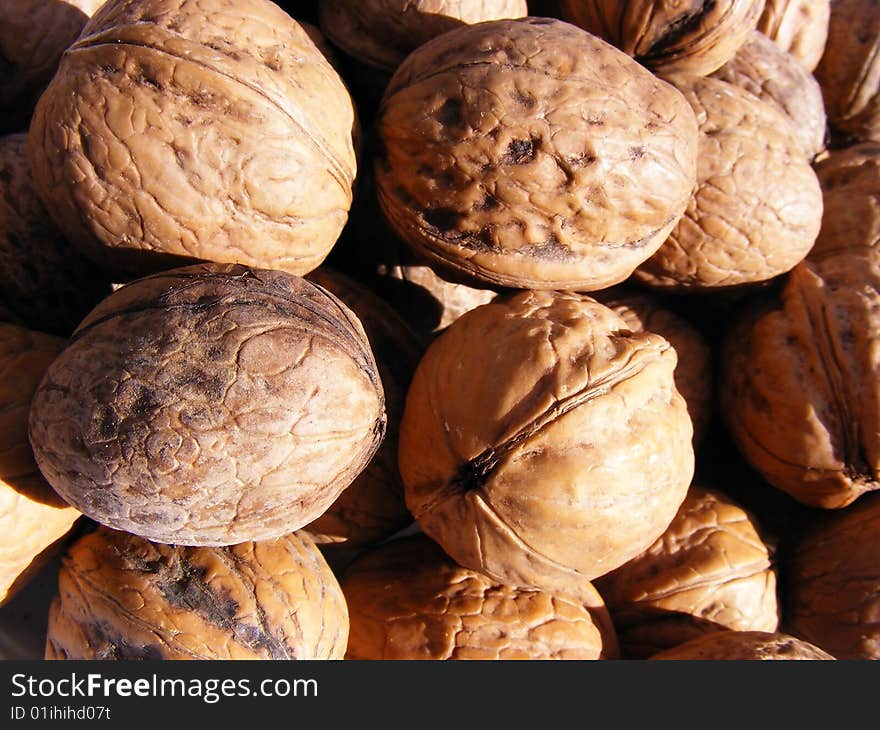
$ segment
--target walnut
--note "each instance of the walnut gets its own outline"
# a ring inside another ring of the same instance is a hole
[[[353,311],[363,326],[376,361],[384,392],[387,417],[386,435],[376,454],[364,469],[323,514],[305,528],[316,542],[354,548],[385,539],[412,522],[412,517],[406,507],[397,462],[398,430],[408,386],[423,349],[420,341],[396,312],[372,292],[345,275],[324,266],[307,275],[309,280],[327,289]]]
[[[646,549],[669,525],[685,495],[693,473],[692,427],[684,402],[674,385],[675,352],[665,340],[655,334],[630,332],[621,316],[588,297],[568,293],[528,291],[497,299],[462,316],[431,344],[416,371],[408,394],[400,434],[399,457],[407,504],[424,532],[437,541],[455,561],[498,582],[575,595],[577,582],[607,573]]]
[[[675,81],[693,107],[700,124],[697,186],[684,216],[658,251],[636,271],[637,280],[655,287],[682,290],[710,290],[766,281],[790,270],[805,257],[815,241],[821,224],[822,204],[821,188],[796,135],[781,113],[766,102],[733,85],[714,78],[678,77]]]
[[[370,346],[356,317],[336,297],[297,276],[236,265],[211,264],[186,267],[138,280],[114,292],[81,323],[69,345],[52,364],[34,398],[30,414],[30,438],[40,470],[62,496],[97,522],[157,541],[183,545],[220,545],[279,536],[304,526],[322,514],[370,460],[383,437],[385,422],[383,391]]]
[[[519,588],[495,583],[480,573],[456,565],[428,538],[422,535],[397,539],[359,555],[345,570],[340,583],[350,612],[350,628],[347,659],[378,660],[596,659],[617,658],[617,646],[613,628],[601,597],[593,590],[593,600],[589,605],[534,589]]]
[[[41,477],[33,458],[27,435],[28,411],[32,397],[44,372],[66,344],[62,339],[9,324],[0,324],[0,366],[3,376],[0,394],[0,522],[0,605],[16,594],[60,547],[60,542],[80,516],[79,512],[62,500]]]
[[[834,513],[813,525],[798,538],[785,566],[787,598],[787,625],[792,633],[819,646],[839,659],[880,659],[880,629],[875,618],[880,607],[880,546],[876,538],[880,517],[880,502],[875,495],[869,495],[844,511]]]
[[[90,261],[85,258],[64,239],[48,217],[33,188],[26,152],[27,140],[25,133],[0,137],[0,308],[7,314],[5,318],[43,332],[68,336],[88,311],[110,292],[110,284]]]
[[[339,584],[316,546],[306,535],[294,533],[277,539],[222,547],[182,547],[157,544],[127,533],[100,528],[75,542],[65,555],[58,579],[58,594],[51,606],[46,643],[46,660],[249,660],[342,659],[348,635],[348,612]]]
[[[832,150],[825,158],[815,164],[815,168],[823,193],[823,212],[822,225],[816,241],[808,256],[812,259],[844,249],[858,247],[876,247],[880,238],[880,143],[864,142],[845,149]]]
[[[877,83],[880,72],[880,58],[876,52],[880,36],[880,4],[861,0],[836,0],[832,3],[826,47],[815,72],[823,92],[829,122],[835,128],[860,140],[880,141],[880,88]]]
[[[721,0],[710,2],[690,0],[562,0],[563,17],[610,42],[659,74],[682,73],[708,75],[728,61],[755,28],[764,6],[764,0]]]
[[[671,344],[676,352],[678,360],[674,375],[676,388],[684,399],[693,425],[695,447],[702,442],[712,416],[714,395],[712,354],[707,343],[699,330],[686,320],[665,307],[657,297],[623,287],[615,287],[595,294],[596,299],[613,310],[624,319],[628,328],[635,332],[650,332],[661,336]]]
[[[769,301],[755,302],[726,334],[721,361],[721,412],[743,455],[770,483],[809,507],[843,508],[864,493],[877,488],[880,465],[880,395],[876,374],[880,365],[880,251],[866,248],[848,250],[814,261],[803,262],[793,270],[780,294]]]
[[[569,24],[553,19],[530,18],[522,20],[492,21],[451,31],[417,48],[398,69],[385,92],[377,125],[381,146],[376,162],[376,181],[380,205],[394,231],[419,254],[465,276],[494,285],[520,288],[596,290],[622,281],[661,244],[687,206],[696,173],[696,121],[683,95],[612,46]]]
[[[688,494],[668,528],[646,551],[595,582],[606,603],[618,632],[623,651],[630,658],[645,658],[659,651],[676,646],[700,635],[726,629],[776,632],[779,622],[775,570],[771,562],[771,551],[762,539],[753,516],[720,492],[692,485]]]
[[[792,636],[778,632],[744,631],[726,631],[709,634],[691,640],[677,647],[658,653],[651,657],[652,660],[735,660],[744,661],[767,660],[831,660],[835,658],[816,646]]]
[[[315,269],[328,253],[346,222],[356,165],[353,137],[356,115],[345,85],[299,24],[268,0],[189,2],[185,0],[109,0],[95,15],[63,58],[56,76],[39,102],[29,131],[29,151],[38,193],[66,237],[115,275],[130,277],[200,260],[231,262],[301,274]]]
[[[770,103],[783,113],[794,129],[805,150],[808,160],[816,158],[825,148],[826,118],[821,88],[815,78],[789,54],[781,50],[775,43],[756,30],[732,59],[715,73],[714,77],[738,86]]]
[[[409,53],[433,38],[463,25],[508,18],[518,18],[528,15],[526,0],[322,0],[320,8],[320,27],[331,42],[357,60],[387,71],[393,71]]]
[[[828,32],[831,0],[766,0],[764,10],[757,24],[757,29],[769,37],[782,49],[797,59],[808,72],[814,71],[824,53]]]

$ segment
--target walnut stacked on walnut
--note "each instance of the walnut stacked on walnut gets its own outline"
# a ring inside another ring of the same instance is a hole
[[[492,21],[451,31],[416,49],[398,69],[385,92],[376,128],[382,145],[376,161],[376,183],[383,212],[398,235],[421,255],[464,276],[496,285],[520,288],[597,290],[622,281],[662,243],[687,206],[696,175],[696,119],[682,95],[617,49],[572,25],[552,19],[531,18],[520,20]]]
[[[244,543],[230,547],[200,548],[160,545],[126,533],[101,528],[77,541],[65,555],[59,577],[59,592],[51,607],[46,645],[47,660],[155,660],[228,659],[249,660],[342,659],[348,636],[348,612],[339,584],[314,543],[304,534],[291,534],[274,540]]]
[[[45,370],[66,344],[61,339],[8,324],[0,324],[0,370],[3,376],[0,386],[0,604],[13,597],[54,552],[58,544],[81,514],[61,499],[42,478],[34,461],[27,437],[28,412],[32,397]]]
[[[654,655],[651,660],[687,660],[696,661],[717,660],[744,661],[767,660],[802,660],[806,661],[823,660],[834,660],[835,658],[815,645],[784,633],[753,631],[726,631],[711,634],[693,639],[681,645]]]
[[[831,0],[765,0],[764,10],[757,24],[757,29],[770,38],[782,49],[798,60],[807,71],[812,72],[818,64],[823,54],[828,34],[831,5]]]
[[[454,564],[435,543],[423,536],[398,539],[360,555],[346,568],[340,583],[348,605],[351,625],[347,655],[349,659],[401,660],[488,659],[587,659],[618,658],[615,634],[601,597],[594,590],[591,602],[585,603],[537,590],[501,585],[472,570]]]
[[[622,319],[610,309],[586,297],[573,294],[531,291],[499,298],[460,317],[429,348],[418,367],[409,391],[400,432],[400,465],[407,503],[425,533],[434,538],[455,561],[506,584],[540,587],[554,593],[577,595],[580,585],[621,565],[650,545],[669,525],[684,497],[694,469],[691,422],[672,378],[677,355],[659,335],[630,332]]]
[[[215,264],[181,268],[139,280],[114,292],[82,322],[71,342],[50,367],[34,399],[30,414],[30,438],[39,467],[53,487],[66,499],[98,522],[163,542],[187,545],[219,545],[275,537],[302,527],[322,514],[371,459],[383,437],[385,424],[383,390],[368,341],[355,315],[327,291],[293,275],[232,265]]]
[[[340,234],[351,204],[356,165],[353,138],[355,115],[350,96],[335,70],[295,21],[269,0],[185,2],[181,0],[110,0],[95,14],[63,58],[57,74],[37,106],[30,130],[30,157],[39,194],[66,237],[118,276],[135,276],[199,259],[306,273],[319,266]]]

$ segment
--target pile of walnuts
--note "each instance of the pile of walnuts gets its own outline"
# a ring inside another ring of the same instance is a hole
[[[880,590],[880,441],[880,61],[880,12],[869,0],[725,0],[692,4],[666,0],[464,0],[272,2],[268,0],[28,0],[0,10],[0,291],[0,634],[33,639],[0,642],[4,655],[53,659],[879,659]],[[42,618],[23,625],[20,605]]]

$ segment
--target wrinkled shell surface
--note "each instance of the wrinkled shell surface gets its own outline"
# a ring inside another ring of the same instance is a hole
[[[0,324],[0,450],[0,567],[0,605],[8,600],[23,587],[34,573],[53,552],[50,548],[68,532],[81,513],[65,503],[49,486],[41,476],[34,461],[27,435],[28,411],[32,397],[44,372],[66,344],[61,339],[8,324]]]
[[[36,109],[30,132],[30,157],[39,194],[66,237],[116,274],[133,276],[199,259],[305,273],[317,267],[335,242],[348,216],[356,167],[353,137],[355,118],[352,102],[339,76],[296,22],[269,0],[143,0],[137,3],[109,0],[91,20],[61,62],[59,70]]]
[[[356,59],[385,70],[393,71],[408,54],[424,43],[441,34],[462,26],[492,20],[528,16],[526,0],[321,0],[321,28],[332,42]]]
[[[398,539],[359,556],[346,568],[341,583],[349,610],[351,625],[347,659],[397,660],[580,659],[617,658],[613,628],[601,598],[596,592],[590,605],[536,590],[497,584],[477,572],[456,565],[426,536]]]
[[[815,258],[849,248],[868,247],[877,247],[880,240],[880,143],[866,142],[845,149],[833,150],[826,157],[816,164],[815,168],[823,193],[823,214],[822,225],[814,247],[810,251],[809,258]]]
[[[219,545],[275,537],[300,528],[322,514],[370,460],[383,437],[385,421],[382,387],[370,347],[357,318],[332,295],[296,276],[235,265],[213,264],[182,268],[139,280],[113,293],[84,320],[66,349],[51,365],[34,399],[30,416],[30,437],[41,471],[60,494],[98,522],[161,542],[185,545]]]
[[[655,255],[639,268],[636,275],[641,282],[658,287],[689,290],[705,290],[765,281],[790,270],[805,257],[816,239],[821,223],[822,199],[820,186],[794,131],[779,111],[744,90],[715,78],[683,77],[675,80],[695,110],[700,124],[697,188],[681,221]]]
[[[795,57],[808,72],[814,71],[823,54],[828,34],[831,0],[766,0],[764,10],[758,22],[757,29],[769,37],[784,51]]]
[[[815,507],[837,508],[846,506],[864,492],[880,487],[880,382],[877,377],[880,361],[880,251],[860,248],[796,266],[778,299],[743,315],[727,334],[722,360],[721,409],[731,433],[748,461],[771,483],[804,504]]]
[[[654,334],[629,332],[623,319],[594,300],[569,293],[523,292],[508,298],[499,298],[460,317],[429,348],[418,367],[408,394],[400,435],[400,463],[407,503],[420,525],[459,564],[480,571],[498,582],[542,588],[571,595],[573,583],[605,574],[641,552],[663,533],[683,500],[693,472],[692,426],[683,400],[674,387],[675,352],[665,340]]]
[[[642,554],[596,581],[596,586],[605,600],[619,634],[624,653],[631,658],[644,658],[664,649],[671,648],[703,634],[726,629],[776,632],[780,620],[776,592],[776,575],[769,549],[760,536],[753,516],[719,492],[692,486],[674,519],[662,536]]]
[[[97,271],[95,266],[65,241],[50,219],[33,188],[30,168],[27,158],[27,139],[24,133],[0,137],[0,308],[16,320],[40,331],[68,336],[91,308],[110,292],[110,283]]]
[[[814,72],[822,88],[829,122],[838,129],[859,139],[880,141],[880,56],[877,51],[880,40],[880,4],[861,0],[835,0],[832,4],[827,41],[824,54]]]
[[[877,539],[877,532],[880,527],[880,501],[873,495],[861,500],[850,508],[831,517],[803,535],[796,545],[789,562],[785,567],[789,594],[788,624],[791,632],[821,647],[839,659],[880,659],[880,631],[876,618],[880,609],[880,544]]]
[[[613,44],[659,74],[682,73],[708,75],[728,61],[755,28],[764,6],[764,0],[720,0],[709,2],[700,0],[561,0],[564,17]]]
[[[46,645],[47,660],[259,660],[342,659],[348,635],[348,612],[339,584],[316,546],[305,534],[291,534],[277,539],[217,548],[191,548],[156,544],[126,533],[101,528],[75,542],[65,556],[59,576],[59,593],[51,608]]]
[[[714,77],[733,84],[772,104],[783,113],[792,125],[810,161],[825,149],[826,118],[821,88],[813,76],[789,54],[783,51],[763,34],[755,31],[732,59],[715,73]]]
[[[596,299],[610,308],[623,318],[629,329],[635,332],[650,332],[661,336],[673,346],[677,355],[677,363],[674,376],[676,388],[684,399],[693,425],[695,446],[701,442],[712,416],[714,395],[712,354],[700,331],[686,320],[662,306],[656,297],[620,287],[597,293]]]
[[[818,647],[792,636],[777,632],[736,631],[714,633],[693,639],[679,646],[654,655],[651,659],[662,660],[742,660],[746,661],[763,660],[831,660],[835,658]]]
[[[622,281],[660,245],[685,209],[695,180],[697,135],[694,116],[682,95],[612,46],[567,23],[549,18],[489,22],[452,31],[420,47],[400,66],[385,92],[377,128],[383,147],[376,162],[376,180],[381,208],[396,233],[420,254],[462,274],[499,286],[592,290]]]
[[[345,275],[322,266],[308,276],[309,280],[327,289],[353,311],[362,324],[376,361],[384,392],[387,417],[387,429],[385,437],[377,452],[364,469],[342,493],[323,515],[306,527],[311,537],[318,543],[331,543],[348,547],[355,547],[375,542],[388,537],[411,522],[412,517],[406,507],[397,463],[399,422],[402,415],[407,388],[422,352],[421,343],[395,311],[370,291]]]

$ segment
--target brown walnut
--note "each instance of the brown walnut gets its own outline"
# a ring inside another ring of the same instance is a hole
[[[635,272],[638,280],[654,287],[678,290],[710,290],[766,281],[790,270],[807,255],[814,243],[821,224],[822,199],[820,186],[795,132],[780,111],[746,91],[719,79],[677,76],[676,83],[695,110],[700,125],[697,185],[683,218],[657,252]]]
[[[298,23],[268,0],[243,0],[239,2],[172,0],[111,0],[103,5],[66,53],[53,80],[37,106],[29,134],[29,151],[38,193],[66,237],[115,275],[131,277],[200,260],[238,263],[302,274],[317,268],[338,238],[351,204],[356,164],[353,137],[356,121],[351,99],[339,76]]]
[[[693,473],[692,427],[685,405],[672,380],[677,356],[667,341],[655,334],[630,332],[622,318],[590,298],[574,294],[528,291],[497,299],[462,316],[431,344],[416,371],[408,394],[400,434],[400,465],[407,503],[423,531],[438,542],[455,561],[501,582],[575,596],[578,583],[607,573],[646,549],[669,525],[685,495]]]
[[[651,657],[652,660],[729,660],[733,661],[780,660],[834,660],[835,658],[815,645],[784,633],[755,631],[727,631],[714,633],[693,639],[677,647],[663,651]]]
[[[40,470],[64,498],[96,521],[161,542],[184,545],[219,545],[275,537],[302,527],[321,515],[367,464],[382,440],[385,424],[383,390],[368,341],[357,318],[336,297],[297,276],[236,265],[212,264],[181,268],[139,280],[114,292],[84,320],[65,349],[50,367],[34,399],[30,415],[30,438]]]
[[[814,71],[823,54],[827,40],[831,7],[831,0],[766,0],[764,9],[756,28],[773,40],[779,47],[797,59],[808,72]]]
[[[595,591],[589,604],[537,590],[497,584],[478,572],[456,565],[433,541],[422,535],[397,539],[359,555],[345,570],[340,581],[350,614],[350,632],[346,658],[362,660],[403,660],[572,659],[589,660],[618,657],[614,630],[601,597]]]
[[[614,622],[625,655],[632,658],[644,658],[704,634],[726,630],[777,631],[779,621],[776,588],[776,572],[771,560],[771,551],[761,537],[754,517],[720,492],[692,486],[668,529],[645,552],[597,580],[595,585],[604,599]]]
[[[595,290],[621,282],[660,245],[686,208],[695,180],[697,135],[695,117],[681,94],[612,46],[565,22],[544,17],[519,20],[493,21],[454,30],[419,47],[400,66],[385,91],[376,128],[382,145],[376,160],[376,182],[381,208],[395,232],[421,255],[464,276],[494,285],[520,288]]]
[[[182,547],[157,544],[127,533],[101,528],[77,540],[65,554],[58,579],[58,592],[50,611],[45,656],[52,660],[260,660],[342,659],[348,639],[348,615],[344,597],[335,577],[316,546],[304,533],[293,533],[277,539],[222,547]]]
[[[562,0],[563,17],[610,42],[658,74],[684,73],[707,76],[728,61],[755,28],[764,7],[764,0],[639,0]]]
[[[861,248],[841,252],[796,266],[778,297],[754,305],[741,315],[726,334],[721,363],[721,412],[743,455],[770,483],[806,505],[823,508],[843,508],[864,493],[880,487],[880,389],[876,375],[880,362],[880,250]]]

